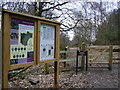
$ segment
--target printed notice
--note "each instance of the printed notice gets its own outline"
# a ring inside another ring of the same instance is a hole
[[[33,62],[34,60],[34,22],[31,22],[27,21],[14,18],[11,19],[11,23],[10,38],[10,65],[15,64],[20,64],[24,63]]]
[[[54,59],[55,47],[55,26],[45,24],[41,24],[40,29],[40,59],[41,61],[50,59]]]

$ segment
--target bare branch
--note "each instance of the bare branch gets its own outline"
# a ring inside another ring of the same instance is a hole
[[[70,27],[64,24],[61,24],[65,27],[67,27],[67,29],[65,30],[65,29],[61,27],[61,28],[63,31],[69,31],[74,29],[78,24],[80,20],[78,20],[73,27]]]
[[[56,6],[61,6],[68,3],[69,2],[65,2],[61,4],[58,4],[49,8],[42,10],[42,12],[47,11],[51,9],[58,7]]]

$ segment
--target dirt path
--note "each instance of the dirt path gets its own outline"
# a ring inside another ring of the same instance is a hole
[[[113,69],[114,70],[110,71],[106,68],[89,68],[89,72],[86,74],[84,74],[80,72],[79,72],[76,76],[74,72],[70,72],[69,73],[68,75],[68,72],[62,73],[61,75],[60,82],[61,80],[60,86],[61,84],[61,88],[66,88],[64,87],[71,88],[118,88],[119,81],[117,80],[119,80],[118,73],[118,67],[119,66],[115,65],[114,64]],[[66,79],[63,78],[67,77],[66,78]],[[70,74],[71,73],[71,76]]]
[[[79,71],[77,75],[76,75],[74,70],[67,71],[65,72],[61,72],[60,74],[59,87],[62,88],[67,88],[65,89],[70,88],[118,88],[118,84],[119,84],[118,80],[120,79],[118,75],[119,75],[118,71],[119,69],[120,71],[120,68],[118,69],[118,65],[114,65],[112,71],[110,71],[106,68],[89,68],[89,70],[87,74],[80,72]],[[15,77],[11,79],[10,79],[9,83],[9,87],[12,88],[21,88],[19,87],[26,88],[53,88],[53,83],[54,79],[53,77],[53,73],[48,74],[44,74],[43,70],[37,69],[39,67],[33,69],[34,73],[28,73],[28,71],[27,71],[22,74],[23,76],[23,78],[19,77]],[[30,77],[38,80],[40,82],[34,85],[31,85],[31,83],[29,81]]]
[[[113,65],[112,71],[109,71],[108,68],[90,68],[88,69],[88,73],[84,73],[80,71],[76,76],[75,72],[75,68],[76,62],[74,61],[70,62],[67,62],[67,65],[72,68],[68,71],[62,72],[60,72],[59,85],[60,88],[68,89],[69,88],[112,88],[114,90],[116,88],[120,87],[120,65]],[[45,74],[45,72],[44,65],[40,65],[34,66],[30,68],[24,72],[19,75],[15,77],[10,79],[9,82],[9,88],[53,88],[54,78],[53,69],[54,71],[53,62],[51,66],[50,64],[51,71],[50,74]],[[33,85],[30,83],[30,79],[32,79],[37,81],[39,82]],[[77,56],[74,54],[70,54],[70,58],[73,58]],[[101,58],[101,60],[109,60],[105,58],[103,58],[105,59]],[[114,57],[118,56],[118,54],[114,54],[117,55]],[[100,61],[99,59],[98,61]],[[62,65],[61,67],[63,67]]]

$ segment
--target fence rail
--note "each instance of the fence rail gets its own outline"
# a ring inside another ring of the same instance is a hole
[[[109,46],[86,46],[85,49],[86,50],[90,53],[88,53],[89,57],[89,61],[88,62],[89,66],[91,64],[108,64],[108,67],[110,71],[112,68],[112,64],[120,64],[120,57],[115,58],[115,56],[113,59],[113,53],[116,52],[120,52],[120,47],[118,46],[119,47],[115,46],[115,47],[111,45]],[[72,50],[60,51],[60,54],[63,54],[63,57],[65,54],[65,57],[60,59],[60,62],[64,62],[75,61],[76,60],[76,56],[75,58],[69,58],[68,59],[67,54],[71,53],[75,53],[76,55],[77,49],[76,51],[73,47]],[[105,56],[109,56],[108,57],[107,61],[101,62],[93,62],[96,60],[100,58],[101,56],[103,59],[102,55],[104,55],[105,53]],[[94,54],[89,52],[91,50],[95,50],[99,52],[99,54],[97,53]],[[91,55],[95,56],[92,61],[91,57],[90,59],[90,56],[93,56]],[[117,62],[114,61],[117,60]],[[83,59],[82,57],[81,60]]]

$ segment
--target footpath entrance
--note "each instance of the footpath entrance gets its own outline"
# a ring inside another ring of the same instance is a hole
[[[102,68],[102,67],[105,68],[109,68],[107,69],[112,70],[112,65],[115,64],[120,64],[120,56],[119,58],[120,47],[118,46],[106,45],[108,46],[94,46],[86,47],[86,48],[88,52],[88,67],[91,68],[99,67]]]

